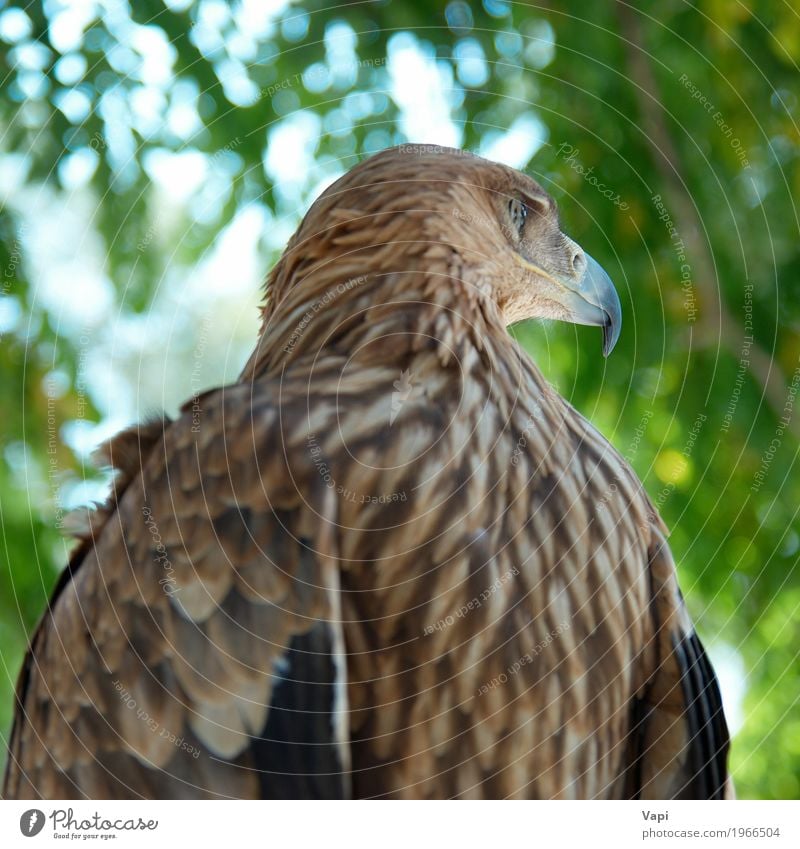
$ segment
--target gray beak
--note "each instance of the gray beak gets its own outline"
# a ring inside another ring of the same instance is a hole
[[[612,281],[600,265],[590,256],[584,253],[587,265],[583,275],[576,285],[574,281],[560,280],[561,284],[568,290],[569,294],[564,303],[570,314],[569,320],[581,324],[603,327],[603,355],[608,356],[614,348],[621,331],[621,305]]]
[[[608,356],[615,346],[621,331],[622,316],[620,300],[611,279],[599,264],[590,256],[586,254],[587,267],[580,284],[579,291],[587,301],[603,311],[603,355]]]

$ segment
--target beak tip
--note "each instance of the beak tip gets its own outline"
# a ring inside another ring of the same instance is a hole
[[[603,327],[603,339],[602,352],[604,357],[608,357],[611,353],[616,345],[620,334],[621,326],[619,321],[615,321],[613,317],[606,311],[606,321]]]

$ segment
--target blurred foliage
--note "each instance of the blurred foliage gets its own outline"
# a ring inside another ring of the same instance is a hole
[[[800,797],[800,669],[797,658],[800,476],[795,473],[800,418],[789,386],[800,364],[800,258],[795,197],[800,191],[797,94],[800,18],[785,3],[664,0],[646,14],[615,2],[525,5],[498,0],[440,3],[423,0],[361,2],[335,7],[314,0],[293,4],[201,2],[46,2],[1,5],[0,167],[6,186],[0,216],[0,404],[4,454],[0,461],[0,653],[5,667],[0,686],[0,727],[8,727],[12,684],[25,642],[67,553],[60,531],[60,486],[93,474],[60,437],[67,422],[102,418],[82,373],[83,342],[38,297],[34,270],[39,249],[26,235],[26,204],[34,191],[68,199],[90,193],[118,317],[151,310],[158,282],[171,266],[190,270],[238,211],[253,203],[288,234],[319,187],[370,152],[405,141],[409,109],[394,95],[392,56],[412,47],[438,72],[458,141],[467,149],[484,149],[513,127],[543,126],[543,144],[522,166],[559,198],[565,229],[603,264],[618,284],[626,322],[612,359],[597,357],[597,332],[569,326],[522,325],[514,330],[551,379],[631,460],[669,525],[684,592],[705,642],[726,655],[744,693],[743,724],[734,741],[733,762],[740,797]],[[174,154],[204,156],[206,176],[169,228],[162,219],[152,174]],[[311,169],[291,182],[282,181],[277,135],[295,126],[309,126]],[[261,249],[267,270],[278,246],[265,233]]]

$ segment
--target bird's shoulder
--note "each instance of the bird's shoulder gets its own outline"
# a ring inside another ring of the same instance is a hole
[[[263,750],[265,724],[274,702],[295,710],[290,688],[279,684],[302,661],[305,680],[319,679],[320,715],[334,715],[331,686],[336,636],[329,624],[336,601],[331,528],[334,506],[317,476],[302,480],[303,464],[294,463],[283,439],[300,407],[290,380],[282,385],[290,400],[281,408],[280,387],[268,381],[223,387],[190,400],[174,421],[164,420],[119,434],[103,451],[119,472],[108,503],[91,519],[35,633],[20,678],[5,791],[9,795],[75,796],[184,795],[251,796],[262,792],[282,754]],[[325,768],[335,784],[337,756],[333,720],[319,720],[326,739],[302,741],[312,747],[329,746],[333,755]],[[334,795],[344,790],[330,783],[317,792]]]

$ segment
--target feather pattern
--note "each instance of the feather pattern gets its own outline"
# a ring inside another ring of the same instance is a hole
[[[307,797],[519,798],[720,797],[726,782],[727,734],[716,679],[685,611],[660,519],[632,470],[607,441],[551,387],[505,329],[519,313],[555,318],[551,300],[524,283],[498,216],[498,198],[543,191],[532,181],[502,166],[438,148],[413,156],[398,148],[367,160],[336,183],[317,201],[270,276],[259,342],[238,383],[209,392],[176,418],[117,436],[106,453],[122,465],[113,499],[92,519],[34,637],[22,672],[4,792],[7,797]],[[553,224],[530,215],[536,252],[553,267],[573,245]]]

